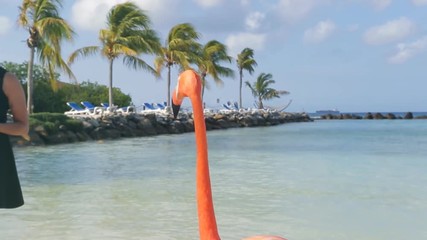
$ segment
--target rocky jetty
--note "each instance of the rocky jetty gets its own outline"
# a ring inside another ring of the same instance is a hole
[[[37,146],[100,140],[139,137],[166,134],[178,134],[194,131],[192,113],[180,113],[177,119],[173,119],[172,114],[168,114],[161,112],[153,112],[151,113],[134,113],[122,115],[102,115],[95,117],[94,116],[82,115],[73,117],[76,121],[78,126],[68,127],[64,124],[59,125],[53,129],[48,129],[42,125],[32,126],[30,130],[30,141],[26,141],[19,137],[12,137],[11,139],[13,146]],[[205,115],[206,126],[207,130],[213,130],[233,128],[265,126],[270,126],[293,122],[303,122],[312,121],[310,117],[304,113],[289,113],[273,111],[257,111],[247,111],[241,112],[237,111],[221,112],[206,112]]]
[[[368,112],[363,116],[362,116],[354,114],[329,114],[323,115],[319,118],[325,120],[338,120],[355,119],[376,120],[389,119],[387,120],[402,119],[427,119],[427,116],[420,116],[414,117],[412,112],[408,112],[403,116],[396,116],[395,114],[391,113],[384,114],[380,113],[374,113]]]

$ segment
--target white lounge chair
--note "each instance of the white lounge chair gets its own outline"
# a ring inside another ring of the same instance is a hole
[[[90,113],[95,114],[102,114],[106,109],[103,107],[93,105],[91,102],[87,101],[82,101],[81,103],[86,109],[90,111]]]
[[[101,107],[102,106],[107,110],[105,111],[111,112],[126,113],[135,112],[135,107],[133,106],[120,107],[116,106],[111,107],[110,108],[109,103],[101,103]]]
[[[87,115],[92,113],[87,109],[81,107],[81,106],[74,102],[67,102],[66,104],[72,109],[63,113],[66,115]]]

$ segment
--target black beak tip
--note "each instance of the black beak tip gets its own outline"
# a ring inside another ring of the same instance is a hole
[[[174,119],[176,119],[180,109],[180,105],[175,105],[172,100],[172,109],[174,117]]]

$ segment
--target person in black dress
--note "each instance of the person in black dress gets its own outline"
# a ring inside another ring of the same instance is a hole
[[[23,205],[24,203],[23,197],[16,168],[14,156],[9,139],[9,135],[21,136],[28,139],[29,125],[24,92],[18,79],[12,74],[7,72],[4,68],[0,67],[0,208],[16,208]],[[13,117],[13,122],[7,122],[7,113],[9,109]]]

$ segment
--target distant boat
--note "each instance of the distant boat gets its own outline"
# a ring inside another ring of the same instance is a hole
[[[340,112],[340,111],[336,109],[333,109],[329,110],[318,110],[317,109],[316,114],[326,115],[324,114],[339,114]]]

